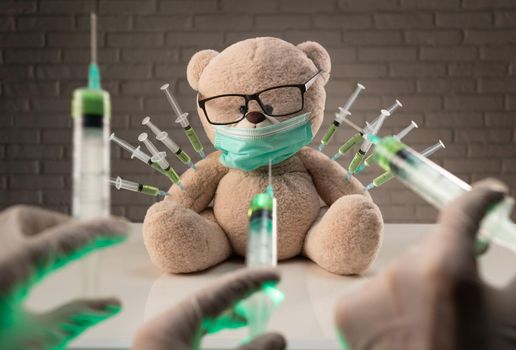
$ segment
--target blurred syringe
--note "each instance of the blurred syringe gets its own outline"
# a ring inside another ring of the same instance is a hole
[[[193,169],[195,169],[195,166],[192,161],[189,155],[183,150],[169,137],[167,132],[160,130],[156,125],[152,123],[149,116],[146,116],[142,121],[142,125],[148,126],[155,135],[157,140],[163,143],[169,150],[173,152],[176,156],[183,164],[187,165]]]
[[[361,91],[365,89],[363,85],[358,83],[356,89],[347,101],[343,107],[339,107],[339,112],[336,113],[335,118],[333,122],[328,129],[321,140],[318,150],[322,152],[326,146],[332,139],[337,129],[346,119],[351,114],[349,111],[353,103],[354,103]]]
[[[386,171],[377,177],[369,184],[364,188],[364,191],[369,191],[384,184],[385,183],[393,179],[396,176],[390,171]],[[437,143],[421,151],[421,156],[426,157],[430,156],[437,151],[446,148],[444,144],[440,139]],[[371,163],[374,162],[376,152],[371,155]],[[396,139],[400,140],[399,138]]]
[[[404,184],[437,208],[442,209],[448,203],[466,192],[471,190],[471,186],[393,137],[381,138],[371,135],[370,140],[376,144],[375,153],[375,160],[385,171],[390,171]],[[514,204],[514,198],[507,197],[506,199],[491,208],[480,224],[479,236],[477,242],[477,253],[487,250],[490,240],[515,252],[516,252],[516,224],[511,221],[509,216]]]
[[[248,212],[249,222],[248,245],[246,259],[246,264],[248,268],[271,268],[277,266],[277,206],[271,182],[271,162],[269,162],[269,184],[264,192],[258,194],[252,198]],[[263,289],[237,305],[237,311],[245,317],[249,326],[249,337],[253,338],[265,332],[268,321],[275,308],[283,301],[284,297],[283,293],[273,286],[265,286]]]
[[[152,196],[168,196],[169,193],[158,188],[150,185],[146,185],[131,181],[123,179],[119,176],[116,178],[110,178],[110,182],[117,190],[124,189],[130,191],[137,192],[145,194]]]
[[[176,118],[175,122],[180,124],[184,131],[187,137],[195,151],[199,154],[201,158],[205,158],[205,154],[201,143],[195,131],[191,126],[188,120],[188,113],[183,113],[177,101],[173,95],[170,90],[170,85],[167,83],[162,86],[161,89],[164,93],[171,106],[174,111]]]

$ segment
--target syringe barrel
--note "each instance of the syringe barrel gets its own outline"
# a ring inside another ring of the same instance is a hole
[[[361,163],[364,157],[365,157],[365,153],[363,153],[359,150],[355,155],[350,164],[348,168],[348,172],[352,174],[356,172],[358,167]]]
[[[156,134],[156,139],[160,141],[169,149],[174,153],[177,153],[179,150],[179,146],[169,137],[167,132],[163,131],[158,134]]]
[[[321,141],[322,144],[327,145],[330,141],[335,133],[340,124],[336,121],[334,121],[330,126],[327,131],[324,135]]]
[[[184,131],[192,146],[197,153],[198,153],[203,151],[203,147],[195,131],[191,126],[186,126],[188,127],[185,127]]]
[[[111,133],[110,137],[109,137],[111,141],[113,141],[123,148],[127,150],[128,152],[132,153],[135,151],[135,147],[134,147],[125,141],[119,138],[114,134],[116,133]]]
[[[156,154],[152,156],[151,161],[153,163],[157,163],[163,170],[167,170],[170,166],[170,165],[166,159],[166,153],[164,152],[157,152]]]
[[[131,159],[135,157],[141,161],[146,164],[149,164],[150,158],[149,156],[142,151],[140,146],[138,146],[138,147],[134,149],[134,151],[131,155]]]
[[[141,192],[148,195],[154,196],[158,196],[161,192],[159,189],[153,186],[149,185],[142,185],[141,188],[140,192]]]
[[[379,176],[373,179],[372,183],[377,187],[380,186],[394,178],[395,176],[391,171],[387,171],[385,172]]]
[[[128,180],[122,179],[121,177],[117,177],[115,182],[115,186],[118,190],[123,189],[135,192],[139,191],[140,184],[139,183]]]
[[[354,103],[361,91],[365,89],[365,87],[361,84],[358,83],[353,93],[342,108],[343,109],[347,111],[350,109],[352,104]]]
[[[173,94],[171,93],[170,88],[170,84],[164,84],[161,88],[161,89],[164,93],[178,119],[182,117],[184,113],[182,112],[181,108],[178,103]]]
[[[270,193],[261,193],[252,198],[249,210],[249,225],[248,244],[246,260],[246,265],[251,268],[258,267],[272,267],[277,265],[277,242],[276,213],[276,200]]]
[[[364,136],[360,133],[355,133],[352,137],[345,142],[339,149],[338,152],[342,155],[346,154],[349,150],[359,142],[363,137]]]

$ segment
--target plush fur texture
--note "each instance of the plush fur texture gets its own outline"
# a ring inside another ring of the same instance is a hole
[[[339,274],[360,274],[368,268],[374,259],[380,246],[383,232],[383,220],[379,210],[358,180],[344,181],[346,170],[318,151],[305,147],[292,157],[274,166],[272,172],[272,183],[278,203],[278,258],[282,260],[303,254],[328,271]],[[204,270],[225,260],[232,254],[245,255],[248,225],[247,211],[251,198],[267,187],[267,168],[262,168],[249,172],[224,167],[218,162],[219,152],[214,152],[197,164],[197,171],[189,170],[183,174],[184,192],[173,186],[170,191],[172,196],[150,207],[144,221],[144,241],[152,261],[165,272],[186,273]],[[229,93],[252,94],[267,88],[280,85],[305,83],[319,71],[323,72],[305,95],[304,110],[295,115],[311,111],[311,124],[314,136],[322,123],[326,96],[324,86],[328,80],[331,67],[330,57],[322,46],[314,42],[306,42],[296,46],[279,39],[265,37],[245,40],[230,46],[220,53],[212,50],[203,50],[194,55],[188,65],[187,74],[189,83],[198,93],[198,99]],[[210,140],[214,143],[214,126],[208,123],[202,110],[197,108],[203,127]],[[232,120],[227,106],[220,105],[209,114],[226,121]],[[234,126],[241,127],[263,127],[271,124],[269,118],[255,125],[245,119]],[[248,112],[263,112],[256,101],[250,101]],[[277,119],[282,122],[292,116]],[[208,207],[213,200],[213,207]]]

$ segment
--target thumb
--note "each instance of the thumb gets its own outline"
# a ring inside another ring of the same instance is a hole
[[[281,334],[277,333],[267,333],[257,337],[250,342],[239,347],[238,350],[281,350],[286,349],[286,340]]]
[[[49,348],[63,348],[72,340],[89,328],[117,314],[121,309],[120,302],[114,298],[106,298],[104,299],[82,299],[76,300],[61,306],[45,314],[39,316],[39,323],[44,331],[42,332],[45,344],[49,344]]]

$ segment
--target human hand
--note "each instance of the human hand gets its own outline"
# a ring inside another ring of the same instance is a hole
[[[76,300],[61,306],[47,313],[37,314],[25,309],[23,303],[32,287],[50,273],[77,259],[98,249],[116,244],[124,240],[128,229],[127,223],[120,219],[100,219],[85,221],[74,220],[65,215],[39,208],[24,206],[14,206],[0,213],[0,346],[1,350],[38,349],[62,349],[71,340],[88,328],[117,313],[120,309],[120,302],[114,298]]]
[[[360,288],[339,301],[336,311],[336,321],[344,346],[353,350],[376,349],[437,349],[441,350],[462,349],[492,349],[503,350],[516,348],[516,280],[503,289],[492,288],[480,279],[475,253],[475,239],[482,218],[492,206],[502,200],[507,191],[503,185],[493,180],[486,180],[474,185],[472,190],[453,201],[441,211],[438,228],[433,234],[398,258],[386,271],[368,281]]]
[[[241,300],[260,290],[264,284],[279,282],[279,275],[273,270],[245,270],[237,271],[227,275],[217,283],[203,290],[169,310],[146,323],[139,331],[133,346],[133,350],[199,349],[202,336],[208,333],[213,333],[224,328],[238,328],[246,325],[246,320],[234,311],[233,307]],[[276,350],[285,349],[286,345],[285,339],[278,333],[267,333],[240,347],[239,350],[256,350],[261,349]]]

